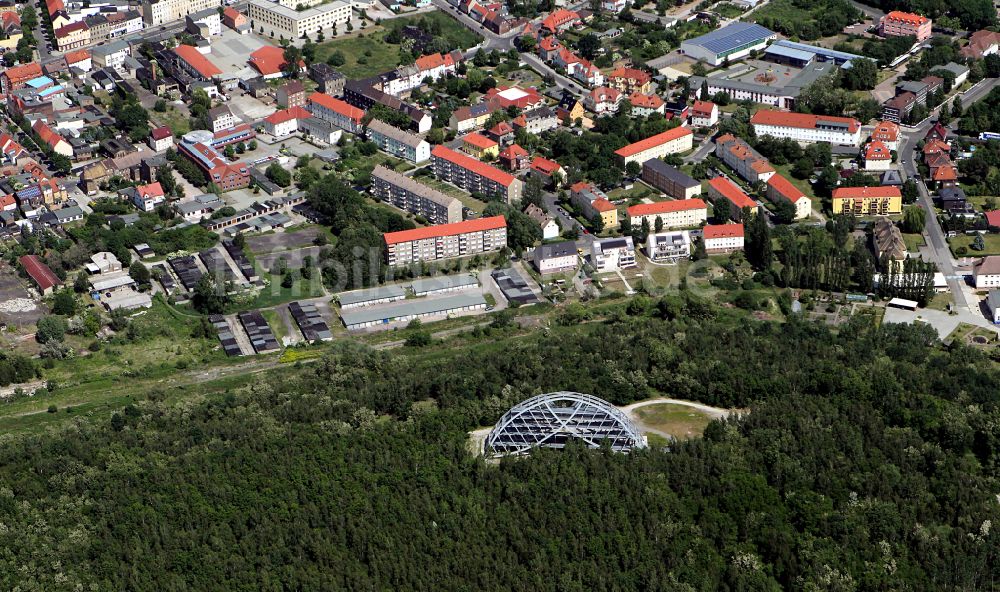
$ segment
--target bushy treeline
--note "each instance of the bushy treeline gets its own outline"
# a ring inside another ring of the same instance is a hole
[[[782,325],[736,320],[701,299],[681,295],[631,305],[612,321],[553,328],[534,336],[489,340],[459,351],[434,348],[387,354],[341,343],[319,364],[225,397],[167,407],[145,401],[93,426],[85,423],[57,434],[7,439],[0,449],[0,588],[55,591],[76,589],[185,590],[663,590],[680,591],[987,590],[997,577],[997,463],[1000,440],[994,363],[966,347],[942,348],[929,328],[851,322],[839,330],[795,320]],[[622,403],[661,393],[750,410],[739,419],[710,425],[704,439],[626,456],[574,448],[490,466],[468,454],[466,430],[497,419],[509,405],[530,394],[557,389],[580,390]]]

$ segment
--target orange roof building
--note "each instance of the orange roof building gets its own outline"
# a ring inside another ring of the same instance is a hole
[[[555,34],[574,25],[575,23],[580,22],[580,15],[574,11],[563,9],[558,9],[543,19],[541,25],[544,30],[551,34]]]
[[[856,119],[844,117],[825,116],[769,110],[759,110],[751,118],[750,122],[758,136],[769,135],[778,138],[788,138],[804,143],[828,142],[835,145],[859,146],[861,141],[861,123]]]
[[[344,101],[321,92],[315,92],[307,98],[308,108],[314,117],[331,123],[351,133],[356,133],[361,127],[365,112]]]
[[[523,188],[523,182],[507,173],[471,157],[438,144],[431,152],[433,169],[438,178],[451,183],[471,193],[480,193],[486,195],[499,195],[509,203],[520,199]]]
[[[758,206],[742,189],[729,179],[725,177],[717,176],[709,181],[708,194],[715,206],[716,214],[727,211],[730,218],[738,221],[742,220],[743,209],[748,207],[753,215],[756,211]]]
[[[766,193],[767,197],[772,203],[776,203],[780,200],[788,201],[795,206],[796,210],[795,219],[803,219],[808,218],[811,214],[811,200],[797,187],[786,178],[780,174],[775,174],[768,180]]]
[[[880,121],[875,127],[871,134],[871,139],[882,142],[892,150],[898,149],[899,133],[899,124],[889,121]]]
[[[620,165],[624,167],[629,162],[635,161],[641,164],[647,160],[687,151],[693,148],[693,132],[685,127],[677,127],[618,149],[615,153],[619,160]]]
[[[5,94],[24,87],[28,81],[43,75],[41,67],[36,61],[31,63],[9,68],[0,73],[0,87]]]
[[[897,36],[901,37],[912,36],[918,41],[924,41],[932,35],[932,21],[928,18],[917,14],[895,10],[888,13],[879,20],[879,31],[882,36],[887,37]]]
[[[843,213],[858,215],[893,215],[902,213],[902,199],[900,187],[892,186],[879,186],[875,187],[842,187],[832,190],[832,213],[837,214]]]
[[[209,81],[224,72],[198,51],[198,49],[192,46],[182,44],[177,46],[173,51],[179,59],[179,63],[183,69],[190,75],[198,80],[205,81]]]
[[[473,255],[498,250],[507,247],[506,222],[504,216],[493,216],[453,223],[437,225],[396,232],[385,233],[383,237],[386,249],[386,262],[390,265],[404,265],[421,261],[430,261],[447,258]]]
[[[696,227],[707,220],[707,203],[698,197],[693,199],[675,200],[638,204],[627,208],[627,214],[633,226],[641,225],[644,220],[648,223],[650,228],[654,228],[656,219],[659,218],[663,224],[663,228],[687,228]]]
[[[274,78],[283,76],[286,63],[283,49],[275,46],[266,45],[250,54],[248,63],[258,71],[265,79],[270,78]],[[300,60],[299,65],[301,70],[305,68],[305,62]]]
[[[711,254],[726,253],[744,249],[744,226],[740,223],[726,223],[728,224],[707,225],[702,228],[702,235],[706,252]]]

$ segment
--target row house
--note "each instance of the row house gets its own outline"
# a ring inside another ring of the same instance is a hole
[[[428,113],[372,86],[366,81],[352,81],[346,83],[344,89],[344,100],[357,108],[367,110],[376,104],[380,104],[392,110],[400,112],[409,118],[411,127],[418,133],[425,133],[431,129],[432,119]]]

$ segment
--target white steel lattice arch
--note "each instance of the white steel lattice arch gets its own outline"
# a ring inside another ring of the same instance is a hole
[[[625,413],[600,398],[576,392],[560,391],[535,396],[520,403],[509,410],[491,430],[484,442],[484,456],[494,457],[525,454],[538,447],[562,448],[571,439],[579,440],[593,449],[606,444],[614,451],[625,452],[646,446],[645,436]]]

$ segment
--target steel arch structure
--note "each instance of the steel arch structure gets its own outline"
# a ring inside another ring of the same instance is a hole
[[[526,454],[537,447],[562,448],[572,439],[580,440],[591,448],[597,448],[606,443],[616,452],[627,452],[633,449],[646,447],[646,439],[636,425],[623,412],[602,399],[590,395],[566,391],[561,391],[534,396],[520,403],[509,410],[491,430],[484,442],[483,449],[484,456],[488,458]]]

